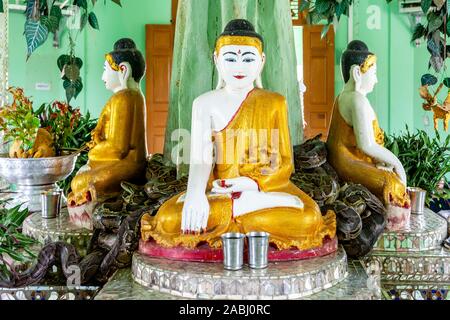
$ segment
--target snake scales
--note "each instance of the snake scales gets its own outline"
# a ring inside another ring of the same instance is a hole
[[[337,234],[339,241],[344,247],[348,255],[355,258],[363,256],[369,253],[385,227],[385,209],[381,201],[366,188],[362,185],[349,183],[342,183],[334,169],[327,162],[327,151],[325,143],[320,140],[320,135],[294,147],[294,161],[296,171],[290,179],[318,203],[323,213],[331,209],[336,213],[337,221]]]

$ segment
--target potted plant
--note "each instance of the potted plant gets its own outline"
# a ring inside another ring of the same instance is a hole
[[[408,185],[421,188],[427,191],[426,204],[428,207],[435,200],[446,200],[450,199],[450,190],[447,188],[439,188],[440,183],[442,186],[442,181],[450,171],[450,136],[443,140],[438,131],[435,131],[435,137],[430,137],[424,130],[418,130],[414,133],[410,132],[407,126],[406,131],[398,135],[394,135],[386,136],[386,147],[392,151],[399,159],[404,166],[408,180]]]
[[[86,142],[90,140],[90,130],[95,125],[95,121],[90,119],[89,114],[83,118],[78,108],[74,109],[66,103],[56,101],[50,104],[45,104],[35,111],[31,99],[24,95],[23,89],[10,87],[9,91],[13,96],[12,102],[0,111],[0,129],[4,134],[5,143],[9,143],[9,154],[0,157],[0,174],[12,184],[16,186],[22,202],[25,202],[30,211],[40,211],[40,195],[43,191],[58,190],[57,182],[66,180],[74,171],[78,156]],[[64,185],[65,189],[70,182],[66,181]],[[13,206],[18,204],[13,202]]]

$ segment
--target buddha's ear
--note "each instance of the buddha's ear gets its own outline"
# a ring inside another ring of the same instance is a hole
[[[261,56],[262,60],[261,71],[262,71],[265,65],[266,61],[266,56],[264,52],[263,52]]]
[[[358,83],[361,81],[362,74],[360,66],[356,65],[353,65],[351,68],[350,73],[351,76],[354,81]]]
[[[119,66],[119,70],[120,78],[122,85],[126,87],[128,83],[129,78],[132,76],[132,69],[131,65],[127,62],[121,62]]]

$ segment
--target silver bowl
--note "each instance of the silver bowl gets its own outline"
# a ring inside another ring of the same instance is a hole
[[[10,158],[5,155],[0,155],[0,175],[4,177],[9,182],[13,184],[26,186],[45,185],[52,184],[65,179],[73,172],[78,155],[78,153],[74,153],[63,156],[47,158],[35,158],[26,159]]]
[[[13,200],[17,200],[11,206],[21,203],[25,203],[29,210],[33,212],[40,210],[40,194],[44,191],[49,191],[58,190],[56,183],[69,177],[75,168],[76,161],[78,157],[79,153],[72,153],[58,157],[21,159],[23,158],[10,158],[5,154],[0,154],[0,175],[16,188],[12,187],[13,192],[12,195]]]

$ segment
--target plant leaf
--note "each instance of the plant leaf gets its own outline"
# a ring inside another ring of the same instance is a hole
[[[122,6],[121,4],[121,0],[113,0],[111,1],[117,4],[117,5]]]
[[[308,9],[309,9],[310,5],[310,2],[306,0],[301,0],[301,4],[300,2],[298,9],[299,13],[304,11]]]
[[[86,24],[87,24],[88,18],[86,13],[83,13],[81,17],[80,24],[80,30],[83,30],[85,28]]]
[[[66,97],[68,102],[70,103],[70,101],[74,98],[76,99],[83,88],[82,80],[80,76],[77,80],[73,81],[68,80],[64,80],[63,85],[66,92]]]
[[[27,19],[31,19],[37,21],[38,21],[40,17],[40,12],[38,7],[37,9],[37,4],[38,4],[36,0],[27,0],[26,2],[26,6],[25,15]]]
[[[77,6],[86,10],[87,10],[87,1],[85,0],[74,0],[73,4]]]
[[[331,5],[331,1],[327,0],[316,0],[315,5],[315,11],[320,14],[324,14],[330,9]]]
[[[321,34],[321,39],[325,38],[329,30],[330,26],[330,24],[325,25],[322,29]]]
[[[0,0],[0,13],[3,13],[4,11],[3,0]]]
[[[55,5],[54,4],[51,8],[50,12],[50,16],[53,16],[56,17],[59,21],[62,17],[62,12],[60,7]]]
[[[411,41],[414,41],[420,38],[426,34],[426,30],[424,26],[420,23],[419,23],[415,26],[413,34]]]
[[[61,55],[57,60],[57,64],[60,71],[62,72],[63,69],[65,65],[69,63],[70,59],[70,57],[71,56],[63,54],[65,55]]]
[[[428,32],[430,33],[439,29],[443,22],[443,21],[442,17],[437,15],[433,13],[433,14],[430,15],[429,19],[428,28]]]
[[[450,77],[446,77],[443,82],[446,87],[449,88],[450,88]]]
[[[36,49],[40,46],[47,40],[48,36],[48,31],[47,27],[43,25],[38,21],[27,20],[25,23],[25,34],[27,45],[27,49],[28,53],[27,60]]]
[[[430,59],[430,65],[432,66],[436,73],[440,72],[443,66],[443,61],[442,57],[438,56],[432,56]]]
[[[57,17],[53,16],[41,16],[40,21],[44,26],[46,26],[49,31],[50,32],[55,33],[57,30],[58,29],[60,20]]]
[[[432,0],[422,0],[421,2],[421,6],[423,13],[427,14],[431,6],[432,2]]]
[[[99,30],[99,27],[98,20],[94,12],[90,12],[88,18],[89,24],[90,24],[92,28]]]
[[[434,76],[430,74],[424,74],[421,78],[421,84],[422,86],[427,85],[434,85],[436,84],[438,79]]]

